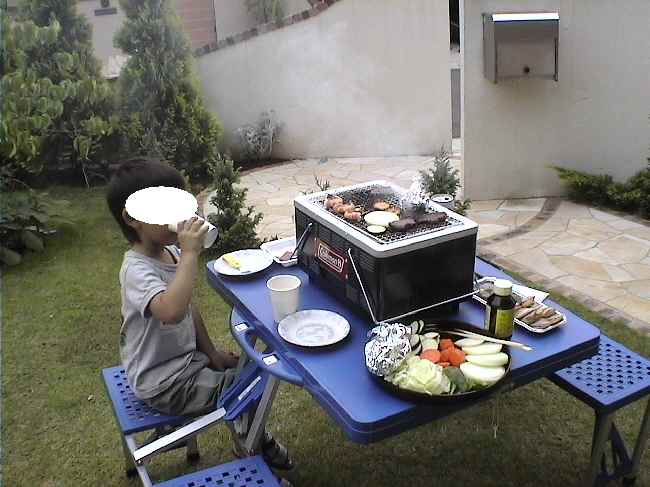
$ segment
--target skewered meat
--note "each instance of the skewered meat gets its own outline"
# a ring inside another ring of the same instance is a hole
[[[327,198],[325,202],[325,205],[327,209],[331,209],[333,208],[339,204],[343,204],[343,199],[339,197],[333,196],[327,196]]]
[[[347,212],[350,212],[354,210],[354,204],[350,203],[346,204],[344,204],[336,206],[335,210],[338,214],[343,215]]]
[[[414,219],[410,218],[404,218],[406,219],[401,219],[390,223],[389,225],[392,230],[399,231],[406,231],[413,227],[417,225],[417,223]]]
[[[441,223],[445,221],[447,217],[447,214],[443,212],[436,212],[432,213],[427,213],[415,216],[415,219],[418,224],[426,223],[431,224]]]
[[[378,201],[373,204],[373,207],[375,210],[384,211],[388,210],[390,208],[390,204],[384,201]]]
[[[556,312],[555,314],[548,318],[544,318],[530,324],[531,327],[543,329],[555,325],[559,323],[564,319],[562,315]]]
[[[346,211],[343,216],[347,220],[353,221],[357,221],[357,222],[361,221],[361,213],[356,211]]]

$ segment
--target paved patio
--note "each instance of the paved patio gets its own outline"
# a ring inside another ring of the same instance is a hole
[[[650,226],[639,219],[561,200],[535,198],[519,200],[474,201],[468,216],[479,224],[479,254],[508,269],[520,272],[546,288],[553,289],[577,299],[613,319],[622,319],[630,326],[650,334]],[[242,184],[248,188],[248,202],[265,215],[258,230],[261,237],[284,237],[294,235],[292,199],[304,192],[317,190],[315,178],[328,181],[335,187],[379,179],[388,180],[407,188],[421,168],[432,165],[429,157],[396,157],[392,158],[355,158],[293,161],[246,172],[242,177]],[[453,160],[460,167],[460,159],[456,153]],[[208,203],[203,211],[211,212]]]

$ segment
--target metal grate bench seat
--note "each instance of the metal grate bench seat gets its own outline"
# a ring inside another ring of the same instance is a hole
[[[559,371],[549,377],[553,382],[594,409],[596,417],[592,442],[591,459],[585,485],[604,485],[610,481],[622,478],[627,485],[633,484],[639,469],[640,460],[644,450],[650,426],[650,401],[646,407],[638,437],[631,456],[625,443],[614,422],[615,414],[622,408],[650,394],[650,361],[604,335],[601,335],[598,354]],[[611,467],[607,464],[606,447],[609,441],[612,450]]]
[[[280,484],[262,458],[258,455],[210,468],[157,484],[155,487],[280,487]]]
[[[102,370],[102,375],[119,429],[124,453],[127,476],[138,475],[144,487],[153,487],[152,482],[144,464],[150,458],[163,452],[187,446],[187,457],[189,461],[197,460],[199,456],[196,435],[210,427],[224,421],[233,421],[255,410],[269,385],[269,374],[250,362],[245,365],[245,359],[241,363],[237,377],[223,394],[213,411],[197,418],[166,415],[151,408],[135,397],[122,367],[113,367]],[[205,470],[155,485],[193,487],[217,487],[279,486],[261,458],[251,456],[243,460]],[[156,431],[148,441],[138,446],[136,434],[151,430]],[[257,427],[255,439],[259,439],[261,429]],[[250,446],[255,442],[250,438]],[[252,452],[252,447],[247,449]]]

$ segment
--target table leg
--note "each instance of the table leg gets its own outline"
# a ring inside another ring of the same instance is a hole
[[[585,487],[590,487],[594,486],[600,470],[602,457],[606,447],[614,417],[614,414],[600,414],[596,413],[596,418],[592,443],[591,458],[588,472],[584,482]]]
[[[650,400],[648,400],[641,426],[634,449],[630,474],[626,475],[624,479],[628,481],[628,484],[633,481],[638,473],[641,458],[645,449],[649,431],[650,433]]]
[[[245,446],[248,452],[254,452],[259,450],[260,442],[265,429],[267,419],[279,385],[279,380],[273,376],[269,376],[266,386],[254,417],[245,442]]]

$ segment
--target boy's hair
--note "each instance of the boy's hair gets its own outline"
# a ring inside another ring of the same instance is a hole
[[[125,236],[130,243],[139,242],[139,237],[133,228],[127,225],[123,218],[122,214],[127,198],[135,192],[148,187],[164,186],[185,189],[185,182],[181,173],[176,169],[168,164],[156,159],[134,158],[122,162],[114,172],[108,185],[106,199],[110,210]]]

